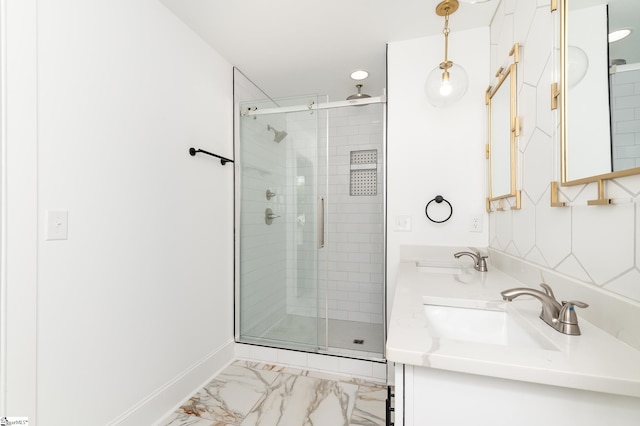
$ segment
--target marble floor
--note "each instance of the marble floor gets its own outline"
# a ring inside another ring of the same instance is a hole
[[[254,362],[238,360],[231,364],[162,423],[163,426],[349,426],[356,425],[385,426],[385,402],[387,395],[387,386],[354,378]]]

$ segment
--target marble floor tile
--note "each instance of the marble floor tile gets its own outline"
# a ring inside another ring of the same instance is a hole
[[[371,426],[385,425],[386,419],[386,406],[387,390],[386,386],[369,386],[361,385],[359,387],[355,407],[351,417],[350,426],[360,425]]]
[[[194,395],[170,417],[164,420],[162,426],[385,426],[385,414],[386,386],[347,376],[304,370],[265,363],[237,360],[225,369],[202,389]]]
[[[266,395],[246,417],[241,426],[273,426],[280,425],[284,426],[295,425],[305,426],[318,425],[348,426],[350,417],[355,405],[355,401],[358,389],[357,385],[296,375],[281,374]]]
[[[185,414],[235,425],[240,424],[245,417],[251,410],[258,400],[264,396],[271,384],[280,374],[274,371],[253,369],[240,365],[232,364],[181,407],[179,411]]]
[[[216,422],[212,420],[208,419],[203,419],[198,417],[176,412],[165,421],[164,425],[167,426],[228,426],[227,424]]]

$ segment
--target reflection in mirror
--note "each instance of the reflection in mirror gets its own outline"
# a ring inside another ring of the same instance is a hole
[[[492,198],[500,195],[510,195],[513,189],[513,185],[511,171],[511,146],[510,101],[509,84],[505,84],[503,89],[502,85],[498,85],[490,98],[489,105],[489,111],[491,123],[490,157],[491,179],[491,194]],[[509,67],[504,77],[507,79],[511,76],[511,67]]]
[[[640,2],[636,0],[610,0],[608,10],[609,32],[632,29],[628,36],[609,44],[611,99],[611,113],[613,162],[613,171],[625,170],[631,168],[640,167],[640,32]]]
[[[514,56],[514,62],[505,69],[501,68],[497,73],[498,80],[495,87],[488,87],[486,94],[486,100],[488,108],[489,132],[488,156],[489,162],[489,196],[487,200],[487,210],[492,211],[492,202],[498,201],[498,210],[502,210],[503,200],[512,197],[516,197],[513,209],[520,209],[520,193],[516,188],[516,156],[517,150],[516,141],[519,131],[519,126],[516,111],[516,65],[519,55],[519,45],[515,44],[509,56]]]
[[[578,184],[640,173],[640,90],[640,33],[631,32],[630,36],[618,41],[608,42],[608,33],[623,28],[640,28],[640,2],[636,0],[563,0],[561,12],[563,16],[561,32],[562,66],[561,100],[562,146],[562,184]]]

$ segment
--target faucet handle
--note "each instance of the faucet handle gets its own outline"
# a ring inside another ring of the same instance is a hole
[[[590,305],[580,301],[571,300],[573,301],[562,301],[562,308],[559,314],[559,321],[564,323],[571,324],[577,324],[577,315],[576,317],[574,306],[581,308],[586,308]]]
[[[541,287],[542,287],[546,294],[554,300],[556,300],[554,293],[550,286],[545,283],[541,283],[540,286]]]
[[[565,334],[578,335],[580,334],[580,329],[579,329],[577,316],[574,307],[576,306],[582,308],[586,308],[590,305],[580,301],[571,300],[573,301],[562,301],[562,307],[560,311],[558,319],[561,324],[560,324],[565,331]]]

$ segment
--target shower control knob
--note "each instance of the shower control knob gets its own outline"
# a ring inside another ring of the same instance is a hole
[[[273,219],[281,217],[278,215],[274,214],[271,208],[267,208],[266,210],[265,208],[265,224],[267,225],[271,225],[273,221]]]

